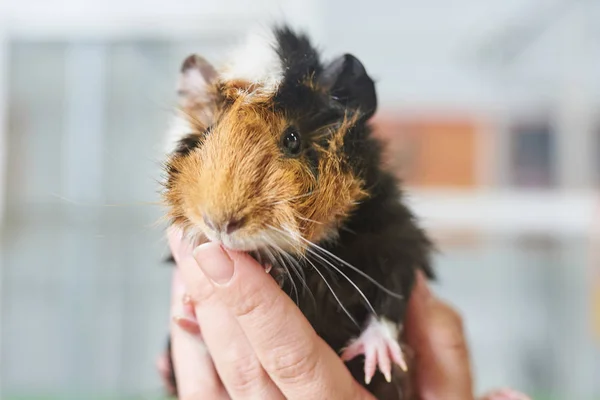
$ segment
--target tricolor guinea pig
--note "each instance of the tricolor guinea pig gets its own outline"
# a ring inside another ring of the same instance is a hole
[[[267,268],[283,289],[297,304],[319,335],[345,360],[356,379],[381,398],[405,399],[404,379],[407,366],[400,340],[407,301],[418,269],[433,279],[430,262],[431,242],[403,201],[399,183],[382,165],[382,144],[372,136],[371,118],[378,107],[375,86],[361,61],[349,53],[325,62],[306,35],[285,26],[272,29],[268,35],[253,36],[222,65],[214,66],[199,55],[188,56],[181,67],[179,85],[179,116],[169,136],[170,150],[165,164],[164,197],[171,223],[183,229],[188,239],[198,244],[206,240],[218,242],[229,249],[248,252]]]

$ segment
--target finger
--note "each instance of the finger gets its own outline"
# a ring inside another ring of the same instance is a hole
[[[416,360],[416,377],[418,390],[423,399],[473,399],[473,391],[469,356],[461,319],[458,313],[448,305],[435,298],[428,289],[425,277],[419,272],[416,285],[410,299],[407,312],[406,333],[408,345],[414,349]]]
[[[171,372],[172,372],[170,363],[169,358],[169,352],[165,352],[160,355],[156,362],[156,366],[158,370],[164,385],[169,396],[175,396],[176,389],[172,381],[171,376]]]
[[[506,389],[501,389],[488,393],[480,398],[480,400],[531,400],[530,397],[524,394],[508,388],[504,388]]]
[[[259,264],[246,254],[229,252],[215,244],[205,244],[195,249],[195,257],[205,274],[210,277],[216,292],[238,322],[264,368],[286,397],[292,399],[321,398],[339,398],[348,399],[371,398],[369,394],[354,380],[340,358],[316,333],[304,316],[296,306]]]
[[[215,295],[212,286],[198,267],[190,251],[183,251],[180,255],[179,267],[191,297],[195,303],[195,314],[205,343],[211,355],[216,369],[223,384],[232,398],[250,398],[283,399],[283,396],[275,384],[264,370],[237,321],[230,312]]]
[[[200,334],[191,334],[180,328],[173,322],[171,326],[171,335],[173,366],[177,382],[178,393],[181,399],[228,399],[227,394],[218,377],[209,354]],[[182,297],[185,292],[177,269],[175,269],[173,278],[172,315],[180,315],[183,311]]]

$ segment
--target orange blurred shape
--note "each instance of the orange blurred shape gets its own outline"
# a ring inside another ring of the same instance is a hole
[[[387,143],[387,151],[385,159],[393,172],[397,174],[408,184],[412,186],[431,187],[457,187],[468,188],[476,186],[476,159],[478,127],[475,120],[467,117],[453,116],[408,116],[388,111],[383,112],[374,119],[375,133],[377,137],[384,139]]]

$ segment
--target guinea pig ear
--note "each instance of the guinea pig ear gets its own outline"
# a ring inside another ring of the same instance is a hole
[[[201,104],[211,100],[208,91],[208,87],[216,81],[217,77],[217,73],[213,66],[206,60],[202,57],[194,54],[187,57],[182,64],[180,72],[180,77],[178,85],[178,94],[180,102],[185,106],[189,106]]]
[[[319,85],[325,89],[333,99],[348,108],[360,111],[363,119],[369,119],[375,112],[377,108],[377,99],[374,82],[368,75],[364,66],[356,57],[351,54],[346,54],[336,59],[326,66],[320,75],[319,80]]]

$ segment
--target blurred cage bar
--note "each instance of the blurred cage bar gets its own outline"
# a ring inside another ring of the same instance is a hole
[[[41,4],[25,1],[0,4],[0,215],[2,222],[0,308],[0,399],[52,398],[68,399],[160,397],[161,389],[153,361],[164,344],[168,321],[169,269],[159,264],[166,249],[158,219],[162,210],[156,206],[162,137],[172,110],[176,74],[183,57],[195,51],[215,61],[257,21],[271,20],[283,11],[291,22],[307,27],[328,55],[342,51],[355,52],[377,80],[381,106],[374,121],[376,134],[388,143],[386,159],[389,168],[406,182],[409,200],[442,247],[437,262],[442,283],[435,289],[465,314],[479,390],[510,384],[541,399],[594,399],[600,394],[600,318],[600,263],[598,259],[598,190],[600,183],[600,76],[600,31],[594,26],[600,14],[598,3],[579,1],[548,24],[542,17],[555,6],[530,0],[503,2],[389,2],[271,0],[206,2],[60,1]]]

